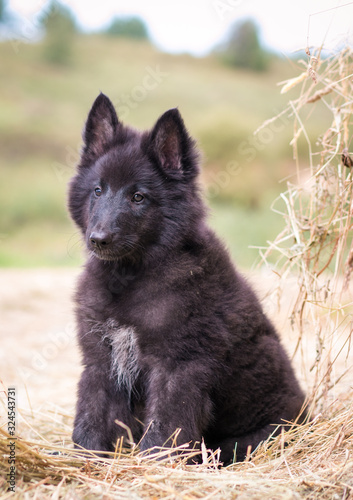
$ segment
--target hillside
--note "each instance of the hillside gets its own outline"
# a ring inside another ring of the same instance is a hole
[[[297,70],[287,61],[275,61],[269,73],[255,73],[235,70],[224,66],[213,57],[199,59],[186,55],[173,56],[161,53],[151,46],[140,42],[130,42],[96,36],[80,36],[73,42],[71,62],[65,66],[50,65],[45,61],[43,44],[0,44],[0,148],[0,179],[3,191],[0,203],[0,266],[75,265],[80,261],[79,236],[66,215],[66,184],[73,172],[81,144],[81,130],[91,104],[100,90],[111,97],[122,120],[138,128],[149,128],[166,109],[178,106],[192,135],[196,138],[203,152],[203,182],[213,209],[212,223],[226,239],[240,265],[252,265],[257,250],[247,250],[248,244],[259,245],[277,233],[282,222],[268,210],[270,203],[279,189],[278,180],[291,173],[291,153],[289,143],[292,133],[290,119],[275,129],[271,129],[260,140],[253,137],[253,132],[260,124],[283,108],[289,97],[281,96],[275,83],[296,74]]]

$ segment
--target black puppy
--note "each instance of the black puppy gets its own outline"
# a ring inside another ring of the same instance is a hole
[[[171,444],[170,437],[179,428],[177,444],[199,442],[204,438],[207,448],[221,448],[221,460],[226,463],[232,461],[235,447],[238,461],[244,459],[249,445],[253,450],[275,430],[277,425],[296,419],[305,400],[286,354],[273,327],[264,314],[256,297],[244,279],[236,272],[224,247],[206,224],[204,208],[197,183],[198,153],[177,109],[171,109],[161,116],[151,131],[142,133],[125,126],[119,121],[111,101],[100,93],[90,111],[83,135],[84,147],[76,176],[70,181],[69,208],[72,217],[81,230],[89,253],[85,269],[80,278],[76,297],[78,333],[84,367],[80,383],[73,439],[76,444],[87,449],[113,451],[117,438],[126,432],[114,420],[121,421],[130,428],[136,442],[142,438],[141,450]]]

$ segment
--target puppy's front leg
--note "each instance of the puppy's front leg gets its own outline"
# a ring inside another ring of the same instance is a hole
[[[115,382],[101,366],[97,365],[90,365],[85,367],[79,384],[78,399],[73,435],[73,440],[77,447],[82,447],[86,449],[104,451],[114,451],[117,438],[121,436],[126,437],[126,431],[117,425],[114,420],[119,420],[129,427],[136,427],[136,421],[134,420],[129,408],[128,394],[123,388],[119,388]]]
[[[189,443],[192,448],[196,442],[200,443],[203,434],[211,418],[212,406],[207,387],[207,381],[208,375],[203,365],[191,361],[179,363],[177,367],[171,370],[165,364],[151,370],[147,397],[145,422],[147,430],[141,443],[141,450],[145,451],[149,449]],[[175,430],[180,429],[179,433],[175,437]]]

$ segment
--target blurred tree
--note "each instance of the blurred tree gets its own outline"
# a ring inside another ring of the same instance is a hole
[[[19,32],[18,20],[10,10],[8,7],[8,0],[0,0],[0,36],[3,37],[8,38],[9,36],[13,36]]]
[[[143,20],[135,16],[130,17],[117,17],[113,19],[108,27],[105,31],[106,34],[113,36],[148,40],[149,36],[148,31],[146,25]]]
[[[0,24],[4,25],[12,21],[11,15],[9,13],[7,8],[7,4],[8,4],[7,0],[0,0]]]
[[[247,20],[236,24],[232,27],[228,39],[220,49],[220,51],[223,55],[226,62],[234,66],[260,71],[266,70],[269,63],[269,53],[261,47],[259,39],[259,30],[256,24],[251,20]]]
[[[77,28],[74,17],[70,10],[59,2],[55,0],[52,0],[41,19],[41,24],[45,31],[45,43],[44,56],[47,61],[56,64],[65,64],[69,63],[72,55],[72,45],[74,36],[77,31]]]
[[[5,18],[5,0],[0,0],[0,23],[3,23]]]

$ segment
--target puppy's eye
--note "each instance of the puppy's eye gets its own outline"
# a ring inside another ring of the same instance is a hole
[[[139,194],[138,192],[133,195],[132,200],[133,202],[140,203],[144,200],[144,196],[140,193]]]
[[[99,197],[102,193],[102,189],[100,187],[96,187],[94,191],[96,196]]]

